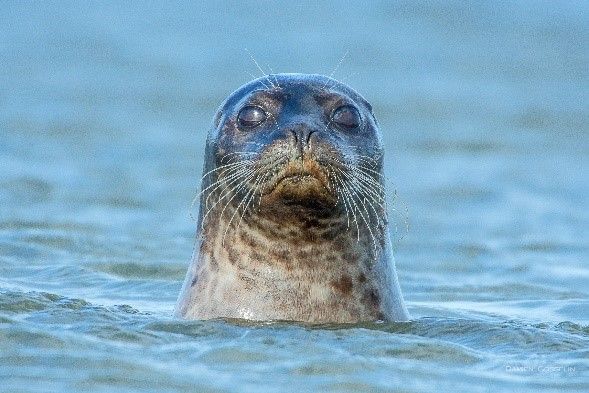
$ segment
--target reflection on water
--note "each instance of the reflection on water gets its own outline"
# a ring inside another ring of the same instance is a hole
[[[431,390],[434,381],[438,390],[551,391],[589,390],[589,266],[589,177],[589,128],[588,93],[589,9],[586,4],[522,1],[507,5],[440,2],[311,3],[293,6],[280,3],[138,4],[13,3],[4,7],[0,20],[0,374],[5,391],[330,391]],[[190,218],[190,203],[199,186],[204,137],[217,105],[234,89],[258,73],[244,49],[248,47],[263,67],[279,72],[332,72],[344,53],[350,51],[334,75],[359,91],[372,103],[383,130],[398,272],[413,320],[409,323],[311,326],[286,323],[251,324],[245,321],[180,322],[170,317],[192,250],[195,224]]]

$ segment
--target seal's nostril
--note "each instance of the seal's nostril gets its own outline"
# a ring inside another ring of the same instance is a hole
[[[306,144],[308,145],[310,144],[310,140],[311,136],[314,132],[317,132],[314,130],[312,130],[308,132],[306,139]]]
[[[295,130],[291,130],[291,132],[294,138],[294,141],[295,145],[298,144],[298,140],[297,133]]]

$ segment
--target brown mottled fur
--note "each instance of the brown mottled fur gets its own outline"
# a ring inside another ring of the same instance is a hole
[[[341,217],[338,222],[317,222],[317,226],[307,227],[307,220],[281,222],[260,216],[251,217],[250,222],[254,219],[259,223],[255,226],[242,222],[238,229],[229,229],[223,241],[226,225],[233,211],[226,209],[224,216],[216,224],[205,227],[200,250],[211,249],[210,253],[201,252],[199,264],[191,283],[190,300],[185,304],[193,315],[206,319],[222,316],[260,320],[293,320],[319,322],[343,322],[381,319],[383,313],[366,294],[376,291],[380,286],[378,274],[375,270],[374,256],[370,239],[356,240],[356,233],[347,230],[345,219]],[[296,236],[312,239],[297,247],[293,245],[291,230],[295,230]],[[339,231],[335,238],[325,236],[328,224],[337,226]],[[222,261],[216,270],[211,267],[219,262],[212,261]],[[212,275],[218,277],[216,281],[211,280]],[[181,309],[182,313],[188,313],[187,309]],[[344,258],[352,254],[355,258]]]

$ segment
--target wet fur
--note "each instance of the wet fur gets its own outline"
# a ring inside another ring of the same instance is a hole
[[[207,141],[199,218],[199,230],[194,256],[178,301],[176,315],[193,319],[206,319],[223,317],[259,320],[291,320],[313,322],[350,322],[384,320],[404,320],[408,318],[397,281],[389,238],[382,182],[382,148],[377,124],[366,101],[351,89],[327,77],[296,74],[279,74],[252,82],[232,94],[220,108]],[[340,95],[360,108],[365,121],[363,134],[341,136],[331,131],[317,108],[329,107]],[[266,132],[254,135],[240,132],[233,117],[237,109],[247,103],[262,103],[275,117]],[[304,116],[302,125],[291,123],[287,106],[289,94],[299,97],[299,107],[315,113]],[[295,127],[308,127],[318,132],[304,143],[296,135],[306,135]],[[255,98],[258,90],[264,90],[263,98]]]

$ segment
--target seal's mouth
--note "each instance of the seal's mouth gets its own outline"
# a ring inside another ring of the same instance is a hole
[[[302,173],[298,174],[287,175],[282,177],[276,182],[274,189],[284,183],[291,184],[295,186],[298,185],[304,187],[310,184],[315,183],[320,183],[321,187],[323,185],[320,179],[311,174],[307,173]]]
[[[288,190],[295,191],[304,192],[306,193],[315,189],[318,191],[323,189],[328,192],[328,185],[323,182],[320,178],[310,173],[302,172],[300,173],[279,175],[274,181],[272,181],[270,186],[264,194],[274,194],[283,192]]]
[[[287,205],[299,205],[309,207],[319,207],[323,208],[327,204],[332,204],[335,198],[331,191],[329,181],[324,171],[318,164],[313,162],[302,165],[288,164],[267,182],[267,186],[262,194],[267,202],[281,202]]]

